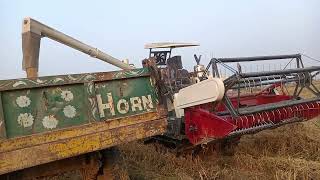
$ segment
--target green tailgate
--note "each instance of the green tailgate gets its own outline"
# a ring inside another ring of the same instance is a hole
[[[10,138],[34,134],[44,132],[101,121],[106,121],[112,119],[148,112],[155,111],[158,103],[158,99],[154,85],[147,68],[113,72],[71,75],[43,77],[32,80],[28,79],[6,80],[0,82],[0,136],[3,138]]]

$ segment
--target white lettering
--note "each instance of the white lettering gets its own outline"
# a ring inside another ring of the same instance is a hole
[[[111,114],[114,116],[115,114],[114,106],[113,101],[112,95],[111,93],[107,93],[107,96],[108,102],[105,104],[104,105],[100,94],[98,94],[96,95],[97,99],[98,107],[100,113],[100,117],[102,118],[106,116],[105,115],[104,111],[105,109],[109,109]]]
[[[142,98],[142,102],[144,109],[148,110],[153,108],[153,104],[152,100],[151,95],[147,95],[147,97],[143,96],[140,98]]]
[[[121,99],[115,104],[113,100],[112,93],[110,92],[111,93],[107,93],[107,102],[104,104],[100,93],[96,95],[98,107],[100,113],[100,117],[103,118],[106,116],[105,111],[108,110],[111,115],[114,116],[116,115],[114,106],[116,105],[117,111],[121,114],[127,114],[131,107],[132,112],[140,111],[145,110],[149,110],[154,108],[152,96],[150,95],[143,96],[139,97],[131,97],[130,100],[122,99]]]
[[[120,99],[117,104],[117,109],[119,113],[124,114],[128,113],[129,109],[129,105],[127,101],[124,99]]]
[[[135,112],[137,107],[140,111],[143,110],[141,100],[139,97],[133,97],[131,98],[130,99],[131,104],[132,108],[131,106],[133,112]]]

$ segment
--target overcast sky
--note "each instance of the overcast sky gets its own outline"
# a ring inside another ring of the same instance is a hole
[[[22,58],[21,41],[21,33],[22,19],[27,16],[31,17],[71,36],[100,49],[119,59],[128,58],[130,62],[139,67],[142,59],[148,56],[148,50],[142,49],[145,43],[161,41],[198,42],[202,45],[197,48],[185,48],[174,51],[181,54],[185,65],[190,70],[194,64],[193,54],[203,54],[203,63],[208,62],[211,56],[222,57],[303,53],[311,56],[320,59],[320,0],[240,0],[208,1],[183,0],[179,1],[167,0],[154,1],[146,0],[83,1],[77,0],[32,1],[0,0],[0,15],[1,19],[0,32],[0,79],[4,79],[26,77],[21,67]],[[48,39],[43,39],[41,43],[39,76],[116,70],[117,68],[100,61]]]

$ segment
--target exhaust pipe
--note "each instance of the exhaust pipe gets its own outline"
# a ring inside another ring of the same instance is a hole
[[[23,70],[25,70],[28,78],[34,78],[38,76],[39,61],[40,43],[42,37],[47,37],[58,42],[89,55],[96,58],[111,64],[125,70],[130,69],[134,69],[128,64],[124,63],[120,60],[113,57],[103,52],[98,49],[88,45],[63,33],[58,31],[35,20],[29,17],[23,20],[22,40],[23,62]]]

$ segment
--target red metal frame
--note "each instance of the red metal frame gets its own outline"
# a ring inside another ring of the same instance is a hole
[[[189,140],[193,144],[197,144],[202,142],[209,138],[223,138],[231,134],[233,131],[251,128],[265,124],[277,124],[294,118],[298,118],[302,120],[309,120],[319,115],[320,115],[320,102],[310,102],[291,106],[283,107],[278,109],[256,113],[248,115],[243,115],[236,117],[232,117],[231,115],[217,116],[218,113],[227,110],[224,104],[220,103],[215,106],[211,103],[201,105],[185,109],[185,132]],[[275,84],[256,94],[242,96],[238,99],[238,97],[230,97],[231,102],[235,108],[238,108],[238,100],[239,100],[241,107],[243,106],[248,107],[280,102],[283,101],[293,99],[293,97],[285,94],[283,90],[281,95],[275,93],[274,89],[280,86],[279,84]]]

